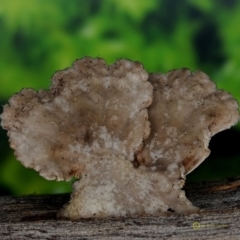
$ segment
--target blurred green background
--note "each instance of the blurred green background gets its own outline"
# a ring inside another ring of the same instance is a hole
[[[0,0],[0,100],[2,113],[2,105],[6,103],[9,97],[24,87],[39,89],[49,87],[51,75],[56,71],[70,66],[73,61],[84,56],[99,57],[106,59],[107,63],[112,63],[118,58],[126,58],[142,62],[149,72],[165,72],[176,68],[187,67],[194,71],[200,69],[205,72],[217,83],[218,87],[227,90],[240,102],[240,1],[236,0],[109,0],[102,1],[97,0]],[[13,152],[9,147],[5,131],[0,129],[0,195],[8,194],[17,195],[40,193],[56,193],[70,191],[71,187],[71,182],[44,181],[33,169],[25,169],[14,157]],[[240,125],[218,134],[211,140],[210,147],[212,152],[209,158],[198,168],[187,177],[187,181],[199,181],[216,179],[240,175]]]

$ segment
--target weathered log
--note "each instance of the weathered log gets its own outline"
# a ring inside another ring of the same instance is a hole
[[[188,197],[194,204],[202,209],[198,214],[178,215],[173,213],[168,216],[142,216],[127,218],[84,219],[76,221],[72,221],[64,219],[57,220],[56,213],[61,207],[65,203],[69,200],[69,194],[49,195],[34,195],[17,197],[7,196],[0,197],[0,239],[99,239],[229,239],[240,239],[240,177],[226,180],[211,182],[190,184],[186,184],[186,193]]]

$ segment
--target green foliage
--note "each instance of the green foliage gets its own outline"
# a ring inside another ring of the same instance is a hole
[[[96,0],[30,0],[0,0],[0,31],[1,35],[0,44],[0,100],[5,103],[10,96],[24,87],[31,87],[37,89],[49,87],[51,77],[55,71],[70,66],[73,61],[84,56],[101,57],[106,59],[108,63],[112,63],[118,58],[127,58],[142,62],[149,72],[158,71],[164,72],[176,68],[187,67],[193,70],[201,69],[206,72],[215,80],[219,87],[231,92],[240,102],[240,29],[237,25],[240,21],[240,2],[235,0],[220,0],[216,1],[204,0],[185,0],[181,1],[171,0],[123,0],[119,1],[111,0],[100,1]],[[70,183],[65,184],[46,182],[34,172],[30,170],[25,170],[13,156],[12,151],[7,148],[4,159],[0,161],[0,181],[9,187],[14,194],[26,194],[35,192],[64,191],[69,190]],[[6,147],[5,139],[1,138],[1,145]]]

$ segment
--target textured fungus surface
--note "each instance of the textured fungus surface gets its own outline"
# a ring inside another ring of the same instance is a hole
[[[15,151],[16,157],[27,167],[33,168],[46,178],[62,180],[69,179],[74,176],[78,177],[84,169],[85,165],[95,157],[103,157],[114,154],[119,155],[128,160],[133,161],[135,152],[141,147],[142,140],[148,136],[150,131],[146,107],[150,105],[152,98],[152,85],[147,81],[148,73],[143,69],[141,64],[124,60],[120,60],[113,65],[108,67],[102,59],[85,58],[75,62],[72,68],[57,72],[53,77],[50,91],[41,91],[37,92],[31,89],[24,89],[9,100],[9,105],[5,105],[2,117],[2,125],[8,130],[11,146]]]
[[[42,90],[37,92],[31,89],[24,89],[9,99],[9,103],[4,106],[4,110],[1,116],[3,129],[7,129],[11,147],[15,150],[16,158],[21,161],[24,166],[36,169],[45,179],[70,180],[73,176],[81,178],[73,184],[73,191],[70,202],[59,211],[58,216],[73,219],[95,217],[126,216],[150,214],[155,215],[169,212],[186,213],[199,211],[189,201],[182,190],[185,180],[185,176],[200,164],[209,154],[208,144],[212,136],[218,132],[230,127],[239,120],[238,103],[227,93],[217,89],[214,83],[202,72],[191,73],[188,69],[175,70],[165,74],[148,74],[139,63],[126,60],[119,60],[112,65],[107,66],[104,60],[85,57],[75,62],[72,67],[55,73],[50,90]]]
[[[185,168],[185,174],[188,174],[207,158],[210,153],[208,147],[210,139],[213,135],[225,129],[229,128],[239,120],[238,103],[233,99],[231,95],[224,91],[216,89],[215,83],[211,81],[207,75],[199,71],[192,73],[187,69],[169,71],[167,74],[151,74],[149,78],[154,90],[153,102],[148,109],[149,117],[151,124],[151,132],[149,138],[143,142],[145,146],[143,150],[138,156],[138,161],[149,167],[164,170],[169,164],[174,163],[183,164]]]

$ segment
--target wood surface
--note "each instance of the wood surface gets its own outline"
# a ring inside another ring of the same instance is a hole
[[[168,216],[142,216],[127,218],[87,219],[73,221],[62,219],[60,220],[56,218],[56,213],[69,199],[70,194],[46,195],[35,195],[15,197],[11,196],[6,196],[0,197],[0,239],[65,239],[147,239],[227,239],[229,240],[240,239],[240,177],[213,182],[189,184],[185,185],[186,194],[193,204],[203,209],[198,214],[180,215],[172,214]]]

